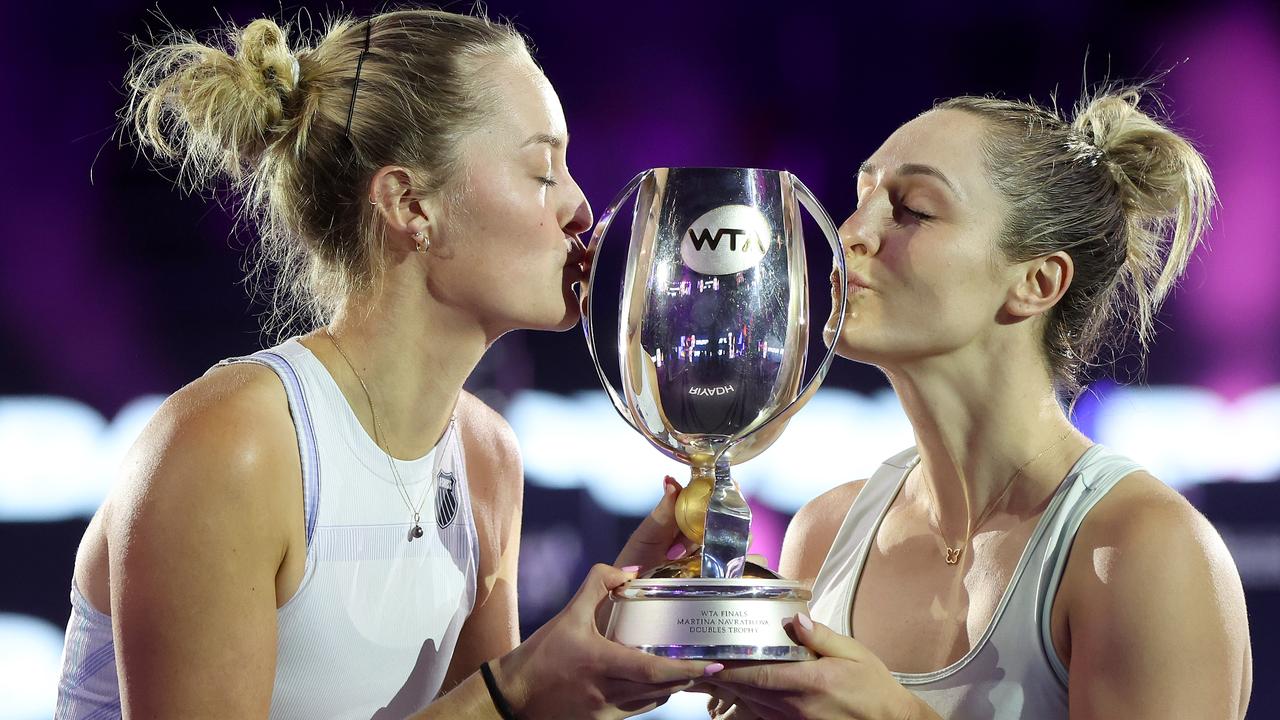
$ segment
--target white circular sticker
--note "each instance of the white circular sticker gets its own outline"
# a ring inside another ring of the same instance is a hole
[[[768,250],[771,238],[769,223],[756,207],[744,205],[725,205],[704,213],[684,232],[681,245],[683,261],[691,269],[704,275],[724,275],[742,272],[759,264]]]

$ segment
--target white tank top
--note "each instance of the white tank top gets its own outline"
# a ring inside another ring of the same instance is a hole
[[[1093,445],[1076,462],[1046,508],[1031,536],[988,627],[966,655],[947,667],[928,673],[892,673],[897,680],[931,706],[944,720],[1013,720],[1024,717],[1040,720],[1068,720],[1068,674],[1052,645],[1050,624],[1052,606],[1074,537],[1088,511],[1123,477],[1143,468],[1101,445]],[[847,513],[815,581],[811,609],[813,618],[846,635],[852,635],[850,624],[856,587],[872,542],[883,519],[918,457],[914,447],[887,460],[867,481]]]
[[[278,347],[221,363],[258,362],[274,370],[285,386],[301,457],[307,551],[304,575],[296,594],[277,610],[277,660],[269,718],[403,718],[427,706],[439,692],[461,628],[475,602],[478,546],[456,416],[433,451],[415,461],[393,461],[414,503],[424,496],[421,514],[424,537],[408,542],[413,518],[399,494],[385,454],[366,433],[327,370],[306,347],[293,338]],[[110,617],[92,607],[72,583],[72,612],[66,635],[56,717],[89,720],[121,717]]]

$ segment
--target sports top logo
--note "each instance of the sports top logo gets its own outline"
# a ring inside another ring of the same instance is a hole
[[[768,251],[771,238],[770,227],[766,219],[755,207],[744,205],[725,205],[706,212],[691,224],[683,236],[681,246],[682,257],[686,265],[695,271],[705,275],[724,275],[742,272],[758,265]]]

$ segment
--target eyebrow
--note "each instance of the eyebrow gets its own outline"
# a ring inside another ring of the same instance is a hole
[[[902,175],[924,175],[931,176],[939,180],[954,194],[959,197],[964,196],[951,181],[938,169],[932,166],[914,163],[907,163],[898,167],[897,174]],[[859,174],[872,174],[879,168],[869,161],[864,161],[859,168]]]
[[[539,144],[545,144],[556,150],[564,146],[565,140],[558,136],[542,132],[534,134],[523,143],[521,148]]]

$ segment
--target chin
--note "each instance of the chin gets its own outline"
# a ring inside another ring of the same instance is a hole
[[[562,299],[564,304],[563,311],[559,320],[552,329],[562,332],[576,327],[581,318],[582,310],[578,293],[574,291],[573,286],[571,285],[563,291]]]
[[[884,353],[873,347],[869,347],[864,343],[855,342],[850,336],[847,320],[844,331],[839,338],[835,338],[835,352],[839,357],[857,362],[878,365],[884,360]],[[834,333],[829,329],[824,329],[824,342],[830,347]]]
[[[578,325],[581,315],[575,296],[571,301],[559,307],[553,308],[547,308],[547,312],[538,314],[537,319],[531,319],[523,326],[529,329],[557,332],[563,332],[571,329]]]
[[[822,330],[822,339],[825,346],[830,349],[834,344],[836,356],[853,360],[860,360],[857,350],[851,341],[850,334],[852,317],[846,315],[840,336],[836,337],[836,318],[834,312],[827,320]]]
[[[570,330],[577,326],[580,319],[580,315],[576,308],[575,308],[565,314],[558,323],[547,329],[557,332],[562,332]]]

